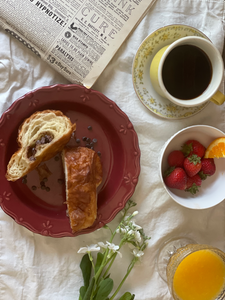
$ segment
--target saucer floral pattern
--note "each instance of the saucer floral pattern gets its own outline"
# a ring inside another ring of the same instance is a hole
[[[196,29],[192,27],[184,25],[168,25],[170,26],[163,27],[157,30],[151,34],[143,41],[138,50],[135,56],[132,69],[132,75],[134,88],[137,95],[142,104],[155,114],[163,118],[170,119],[181,119],[189,117],[199,112],[207,106],[208,102],[196,107],[182,107],[174,104],[165,98],[159,95],[153,88],[151,84],[149,72],[151,62],[155,54],[163,47],[175,41],[180,38],[187,36],[199,36],[208,39],[205,35]]]

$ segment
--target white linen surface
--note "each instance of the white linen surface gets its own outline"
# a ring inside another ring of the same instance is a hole
[[[222,53],[224,38],[224,0],[157,0],[153,7],[117,53],[96,83],[93,88],[100,91],[117,103],[120,108],[128,115],[138,135],[141,152],[141,172],[136,190],[132,199],[138,203],[136,207],[139,212],[136,218],[137,224],[143,226],[147,235],[152,236],[141,263],[135,266],[122,288],[122,292],[129,291],[136,295],[135,300],[172,299],[167,286],[158,274],[155,265],[156,254],[160,244],[169,238],[182,235],[191,237],[201,243],[211,244],[225,251],[225,202],[220,204],[213,208],[201,211],[189,210],[178,205],[166,194],[158,175],[158,158],[159,150],[171,135],[188,126],[198,124],[205,124],[213,126],[225,131],[225,105],[219,107],[211,103],[199,114],[183,120],[167,120],[159,117],[150,112],[140,103],[133,88],[131,72],[133,59],[140,44],[149,34],[158,28],[171,24],[186,24],[197,28],[207,35]],[[54,299],[67,300],[78,299],[78,291],[82,283],[81,272],[78,266],[83,255],[77,254],[78,248],[101,241],[106,242],[109,233],[103,229],[90,234],[72,238],[64,238],[56,239],[35,234],[17,224],[0,209],[0,299],[5,300]],[[19,97],[33,89],[51,84],[68,82],[14,39],[0,29],[0,110],[1,114]],[[126,257],[130,256],[128,248],[123,254],[123,259],[117,258],[113,267],[112,276],[115,280],[115,284],[120,282],[125,271],[128,261]],[[119,213],[110,226],[115,227],[121,217]]]

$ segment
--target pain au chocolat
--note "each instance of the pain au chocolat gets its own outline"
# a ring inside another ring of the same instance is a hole
[[[65,175],[66,189],[66,201],[70,223],[71,228],[74,233],[81,230],[91,226],[94,222],[96,218],[97,214],[97,188],[102,181],[102,167],[100,159],[96,152],[88,148],[84,147],[70,147],[66,146],[62,152],[62,157]]]
[[[76,129],[76,124],[72,124],[69,118],[60,111],[54,110],[45,110],[43,111],[38,111],[25,120],[22,124],[19,129],[17,141],[19,147],[18,151],[13,154],[8,164],[7,169],[6,177],[8,181],[15,181],[24,176],[38,166],[42,162],[50,159],[63,149],[70,139],[72,134]]]

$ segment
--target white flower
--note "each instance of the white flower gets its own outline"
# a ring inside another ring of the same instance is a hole
[[[108,247],[107,244],[102,243],[104,242],[98,242],[98,245],[103,248],[106,249]]]
[[[119,246],[112,243],[109,243],[107,240],[106,242],[107,244],[109,249],[113,251],[113,252],[117,252],[117,251],[119,248]]]
[[[134,250],[133,248],[133,254],[134,256],[139,258],[144,255],[144,252],[140,250],[139,251],[136,247]]]
[[[92,244],[89,246],[85,247],[81,247],[78,251],[77,253],[86,253],[95,251],[99,251],[100,249],[100,247],[96,244]]]
[[[114,244],[107,241],[106,240],[106,244],[105,244],[102,242],[98,242],[98,245],[103,248],[105,249],[108,248],[111,252],[115,253],[115,252],[119,254],[121,258],[122,256],[122,254],[118,251],[117,251],[119,248],[119,246]]]
[[[116,231],[116,233],[124,233],[122,234],[126,233],[126,229],[122,228],[118,228]]]
[[[134,211],[132,214],[132,216],[136,216],[138,213],[138,211]]]
[[[138,225],[133,221],[131,221],[133,226],[134,226],[136,230],[138,230],[142,229],[142,227]]]
[[[108,257],[112,256],[110,254],[111,253],[115,253],[115,252],[119,254],[120,257],[122,257],[122,254],[118,251],[119,247],[119,246],[114,244],[107,241],[106,240],[106,244],[105,244],[102,242],[98,242],[98,245],[103,248],[105,249],[107,248],[110,250]]]
[[[133,230],[129,230],[127,234],[129,235],[133,235],[134,233],[134,231]]]
[[[105,244],[102,242],[98,242],[98,245],[103,248],[105,249],[108,248],[113,251],[117,251],[119,248],[120,247],[116,245],[107,241],[106,240],[106,244]]]
[[[135,240],[140,243],[141,241],[141,235],[139,231],[135,231],[134,234]]]

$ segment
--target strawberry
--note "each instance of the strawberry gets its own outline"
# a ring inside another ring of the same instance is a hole
[[[204,180],[208,177],[206,176],[211,176],[215,173],[216,169],[215,163],[213,158],[203,158],[201,161],[202,165],[201,169],[199,173],[199,175],[203,181]]]
[[[199,156],[201,159],[204,156],[206,149],[201,143],[196,140],[187,140],[182,147],[182,152],[183,152],[185,157],[189,156],[193,154],[195,154]]]
[[[185,190],[187,181],[187,176],[183,168],[177,167],[178,168],[172,167],[167,170],[165,174],[164,181],[167,186],[171,188],[182,190]]]
[[[190,194],[195,194],[199,191],[198,188],[199,187],[200,187],[202,182],[201,177],[197,174],[192,177],[189,177],[188,175],[187,179],[187,183],[185,191],[192,193]]]
[[[183,167],[183,163],[185,158],[183,153],[181,153],[183,152],[179,150],[175,150],[171,152],[170,153],[167,159],[169,166],[171,167],[175,166],[176,167]]]
[[[192,177],[198,173],[201,169],[202,164],[201,163],[201,158],[195,154],[192,155],[187,157],[186,157],[184,161],[184,168],[186,172],[189,177]]]

